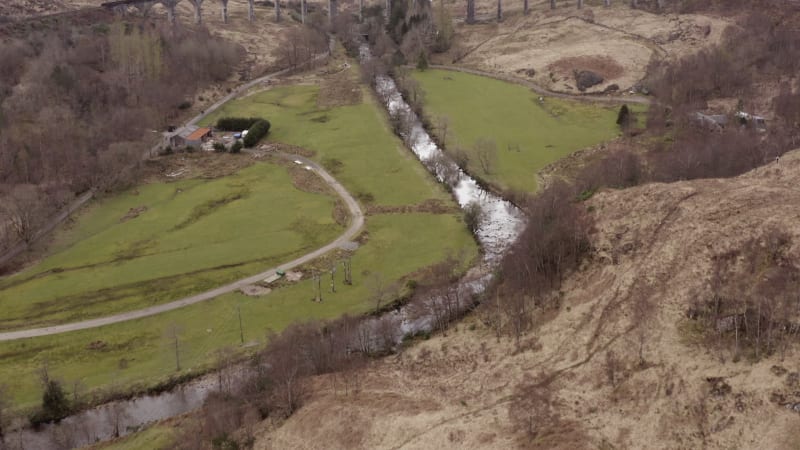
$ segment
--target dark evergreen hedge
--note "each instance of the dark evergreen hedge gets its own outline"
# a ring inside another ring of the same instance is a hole
[[[253,126],[257,122],[263,119],[257,118],[229,117],[224,117],[217,120],[216,129],[223,131],[231,131],[236,132],[246,130]]]
[[[245,147],[249,148],[254,146],[265,136],[266,136],[270,129],[270,122],[263,119],[259,119],[249,128],[247,134],[243,140]]]

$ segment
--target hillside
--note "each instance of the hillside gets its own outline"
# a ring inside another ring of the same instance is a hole
[[[727,448],[797,449],[800,441],[800,363],[794,334],[794,347],[759,360],[747,349],[735,363],[730,345],[705,346],[697,321],[686,317],[691,304],[711,299],[714,269],[732,251],[739,251],[742,260],[749,252],[772,249],[771,258],[747,269],[740,263],[724,275],[717,296],[732,283],[753,287],[733,292],[742,296],[762,285],[783,286],[775,276],[788,273],[795,288],[800,257],[800,193],[796,188],[800,175],[800,151],[794,151],[775,162],[736,178],[647,185],[636,188],[598,193],[586,204],[596,219],[590,261],[563,283],[561,308],[539,318],[539,326],[523,338],[518,348],[510,338],[497,338],[475,313],[443,336],[434,337],[356,373],[316,378],[306,404],[282,425],[263,424],[255,448],[509,448],[514,444],[529,448]],[[792,290],[794,306],[781,317],[797,324],[796,288]],[[359,386],[357,393],[343,391],[342,376]],[[778,247],[768,238],[776,232],[783,236]],[[781,291],[764,297],[771,301],[781,296]]]

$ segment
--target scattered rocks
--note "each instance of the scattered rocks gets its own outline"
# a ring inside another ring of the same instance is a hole
[[[795,388],[800,387],[800,373],[796,372],[791,372],[793,373],[789,373],[785,381],[787,386],[791,388]]]
[[[772,367],[771,365],[770,371],[776,376],[782,376],[788,372],[786,368],[777,365],[773,365]]]
[[[523,74],[529,78],[533,78],[536,74],[536,70],[532,68],[523,68],[516,70],[517,75],[518,74]]]
[[[574,73],[577,88],[582,92],[589,88],[599,84],[603,82],[604,78],[600,75],[594,72],[587,70],[583,70],[577,71],[577,69]]]
[[[98,341],[93,341],[88,344],[87,347],[88,350],[103,350],[107,348],[107,343],[101,340],[96,340]]]
[[[711,385],[711,389],[710,393],[715,396],[721,397],[731,393],[732,389],[730,385],[727,383],[723,377],[709,377],[705,380]]]

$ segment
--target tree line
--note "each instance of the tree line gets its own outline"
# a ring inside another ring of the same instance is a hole
[[[19,241],[29,241],[40,225],[56,211],[87,190],[109,190],[129,185],[137,179],[137,164],[152,142],[151,131],[160,132],[178,118],[181,110],[188,107],[193,93],[201,87],[227,78],[240,59],[241,49],[202,30],[167,30],[152,21],[102,23],[89,27],[64,26],[40,31],[25,38],[15,38],[0,47],[0,161],[0,252]]]

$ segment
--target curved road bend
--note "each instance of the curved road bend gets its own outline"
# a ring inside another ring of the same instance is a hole
[[[46,327],[0,333],[0,341],[7,341],[58,334],[75,331],[89,329],[142,318],[155,315],[212,299],[223,294],[229,293],[274,275],[279,270],[289,270],[319,257],[339,247],[355,237],[364,224],[364,215],[358,203],[343,186],[317,163],[301,156],[280,153],[276,156],[293,161],[299,161],[304,165],[312,168],[345,202],[351,215],[350,225],[345,232],[332,242],[320,248],[289,262],[218,288],[195,295],[170,302],[142,309],[84,321]]]

